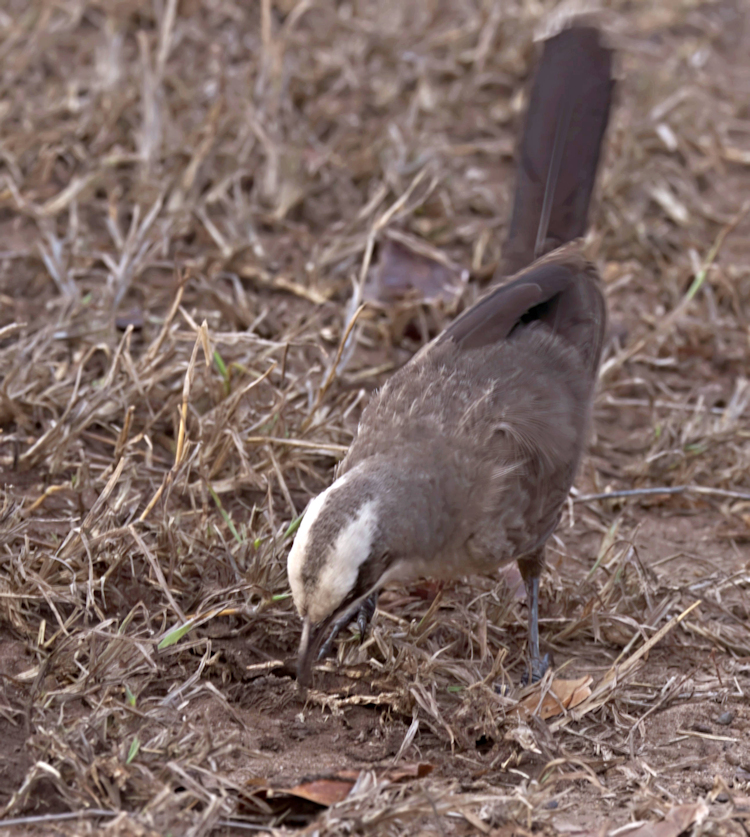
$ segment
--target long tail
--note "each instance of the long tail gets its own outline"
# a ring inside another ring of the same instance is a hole
[[[542,56],[532,88],[524,130],[519,147],[517,183],[512,215],[497,277],[513,275],[550,250],[582,236],[585,232],[591,196],[595,182],[603,136],[607,126],[614,83],[612,76],[612,51],[601,43],[599,30],[590,26],[574,25],[545,42]]]

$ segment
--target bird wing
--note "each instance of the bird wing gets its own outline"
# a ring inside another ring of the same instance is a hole
[[[593,376],[600,358],[606,321],[606,308],[595,268],[576,254],[564,253],[558,256],[554,254],[536,263],[510,283],[493,290],[460,316],[437,338],[436,343],[451,339],[463,350],[477,349],[510,339],[521,330],[543,324],[553,333],[577,349],[587,370]]]

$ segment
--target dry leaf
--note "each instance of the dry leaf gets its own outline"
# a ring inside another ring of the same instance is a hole
[[[354,779],[323,779],[301,784],[291,789],[276,792],[276,794],[285,794],[305,799],[325,807],[329,807],[344,800],[350,792],[356,781],[356,775]]]
[[[411,764],[403,764],[385,771],[382,778],[392,783],[396,783],[406,780],[423,778],[432,773],[435,768],[434,764],[426,763],[415,763]]]
[[[368,278],[364,291],[365,299],[386,303],[409,297],[419,300],[432,301],[441,299],[449,303],[460,294],[468,277],[462,272],[422,253],[417,252],[400,242],[386,238],[381,247],[378,263]]]
[[[691,826],[702,823],[709,813],[709,809],[704,800],[677,806],[669,811],[662,822],[645,824],[634,830],[627,833],[627,837],[677,837]]]
[[[332,775],[301,783],[291,788],[273,788],[262,778],[250,779],[247,784],[258,788],[261,794],[267,799],[278,799],[284,797],[294,797],[306,800],[325,807],[329,807],[344,800],[349,794],[361,775],[359,770],[341,770]],[[430,774],[434,769],[434,765],[427,763],[406,763],[379,773],[377,778],[379,784],[387,784],[422,778]]]
[[[591,693],[590,685],[593,679],[589,674],[575,680],[555,679],[552,683],[550,689],[545,693],[540,706],[540,693],[536,692],[528,696],[518,704],[519,708],[531,714],[535,714],[545,720],[563,713],[564,709],[570,709],[584,701]]]
[[[526,599],[526,586],[516,562],[512,562],[501,569],[498,574],[512,594],[513,599],[522,601]]]

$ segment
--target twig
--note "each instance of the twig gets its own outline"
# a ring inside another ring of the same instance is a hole
[[[217,826],[235,829],[241,829],[271,833],[275,830],[272,827],[243,822],[243,821],[235,819],[221,819],[217,821]]]
[[[572,498],[572,503],[582,503],[610,499],[658,495],[662,494],[673,495],[685,493],[692,493],[750,501],[750,492],[746,492],[693,485],[682,485],[678,486],[666,486],[637,489],[622,490],[577,496]]]
[[[701,604],[703,600],[697,600],[681,613],[674,617],[629,657],[621,663],[615,662],[589,696],[580,704],[566,715],[552,724],[550,728],[553,732],[565,726],[573,719],[579,719],[589,712],[599,708],[609,701],[617,687],[633,670],[638,662],[675,627],[681,622],[696,608]]]
[[[302,425],[303,432],[309,428],[314,416],[334,378],[340,359],[349,336],[360,315],[365,308],[365,304],[361,304],[354,313],[347,326],[338,347],[336,355],[324,382],[319,390],[315,401],[309,415]]]
[[[246,444],[271,444],[312,450],[330,453],[346,453],[348,450],[348,446],[331,443],[320,443],[288,438],[284,438],[265,436],[248,437],[244,440]]]
[[[80,811],[73,811],[53,814],[37,815],[4,819],[0,819],[0,828],[4,829],[21,825],[28,825],[55,822],[59,822],[85,818],[102,817],[117,817],[121,812],[94,808],[96,809],[84,809]]]

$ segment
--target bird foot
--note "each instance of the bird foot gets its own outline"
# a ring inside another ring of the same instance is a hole
[[[356,614],[356,623],[360,633],[360,644],[364,641],[376,609],[377,599],[377,592],[366,599],[354,610],[348,610],[338,619],[332,625],[330,634],[321,647],[318,656],[318,661],[331,654],[333,644],[339,633],[353,621]]]
[[[530,663],[530,671],[531,677],[530,681],[532,685],[538,683],[546,673],[550,665],[550,659],[549,654],[545,654],[543,658],[532,659]],[[527,686],[529,683],[529,672],[525,672],[522,676],[521,681],[521,686]]]

